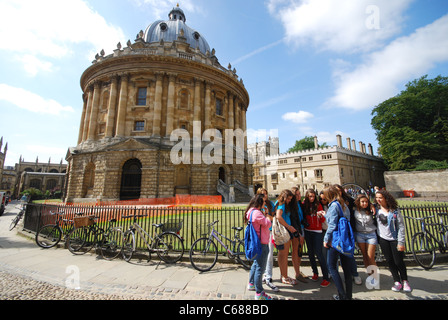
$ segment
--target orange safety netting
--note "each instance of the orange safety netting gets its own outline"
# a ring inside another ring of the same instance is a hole
[[[207,207],[222,208],[222,196],[211,196],[189,195],[176,195],[175,197],[163,198],[143,198],[132,200],[109,201],[95,200],[91,202],[75,203],[65,203],[65,205],[86,206],[162,206],[173,207],[186,206],[203,207]]]

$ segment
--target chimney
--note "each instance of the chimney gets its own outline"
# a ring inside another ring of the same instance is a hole
[[[355,140],[352,140],[352,148],[355,152],[356,150],[356,144]]]
[[[341,148],[342,148],[342,139],[341,135],[338,134],[336,137],[337,139],[337,146]]]
[[[317,136],[314,136],[314,145],[315,149],[318,149],[319,147],[318,143],[318,139]]]
[[[359,143],[359,152],[361,152],[362,154],[363,150],[363,144],[360,140]]]
[[[371,144],[369,143],[368,147],[369,153],[372,157],[374,155],[373,152],[373,148]]]
[[[365,155],[366,153],[366,146],[364,142],[362,145],[362,151]]]
[[[349,137],[345,140],[347,140],[347,149],[351,150],[351,139]]]

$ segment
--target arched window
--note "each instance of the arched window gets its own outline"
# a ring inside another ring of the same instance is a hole
[[[139,199],[141,191],[142,166],[142,163],[137,159],[131,159],[126,162],[123,166],[120,195],[120,200],[124,200]]]

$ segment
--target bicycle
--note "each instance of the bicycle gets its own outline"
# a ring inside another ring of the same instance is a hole
[[[151,258],[151,253],[156,253],[161,260],[169,264],[174,263],[182,259],[184,252],[184,246],[183,239],[176,233],[172,231],[165,231],[165,224],[152,224],[157,229],[161,229],[162,233],[155,233],[154,238],[149,235],[137,222],[138,218],[146,217],[146,215],[131,215],[121,217],[125,219],[133,218],[133,222],[127,231],[124,232],[123,247],[122,255],[125,261],[129,262],[137,249],[136,240],[136,232],[144,242],[148,250],[148,263]],[[179,229],[182,227],[180,222]]]
[[[12,221],[9,227],[9,231],[11,231],[15,228],[18,223],[23,217],[25,213],[25,211],[26,205],[22,205],[19,209],[21,210],[19,212],[16,216]]]
[[[74,220],[64,219],[63,216],[64,212],[54,212],[50,211],[50,215],[56,216],[56,220],[54,224],[49,224],[45,225],[38,230],[35,237],[35,241],[38,246],[46,249],[54,247],[61,241],[62,237],[66,238],[71,231],[73,230],[74,226]],[[76,216],[82,216],[83,213],[75,213]]]
[[[191,264],[196,270],[204,272],[212,269],[217,262],[218,256],[218,248],[213,239],[216,239],[226,251],[230,259],[233,259],[243,266],[244,269],[249,270],[251,266],[251,262],[246,258],[244,240],[239,237],[239,233],[243,230],[243,227],[232,227],[235,232],[233,240],[228,238],[219,232],[215,230],[214,225],[220,220],[217,220],[207,225],[211,230],[208,237],[202,237],[196,240],[191,247],[189,255]],[[222,242],[222,238],[230,242],[232,250]]]
[[[448,248],[448,226],[444,225],[442,217],[448,215],[448,213],[437,213],[439,216],[439,223],[427,223],[425,220],[436,217],[434,215],[422,218],[408,217],[407,218],[419,221],[421,225],[422,232],[417,233],[412,236],[412,251],[415,261],[422,267],[427,270],[431,269],[435,264],[437,247],[441,253],[445,253]],[[437,228],[436,233],[440,235],[441,241],[429,230],[428,225]]]
[[[67,247],[70,252],[76,255],[84,254],[90,251],[94,247],[100,250],[102,257],[106,260],[112,260],[118,256],[122,252],[123,244],[123,233],[120,226],[112,226],[118,221],[115,219],[110,219],[108,222],[108,226],[105,230],[98,225],[95,221],[99,217],[91,216],[86,217],[80,217],[74,218],[74,228],[67,238]]]

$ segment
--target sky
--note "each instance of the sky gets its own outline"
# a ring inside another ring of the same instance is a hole
[[[379,146],[371,123],[373,107],[400,93],[408,82],[426,75],[430,78],[448,75],[448,0],[189,0],[177,1],[153,0],[0,0],[0,136],[8,146],[5,166],[12,166],[19,161],[20,155],[26,161],[33,161],[58,163],[65,158],[68,148],[76,146],[83,104],[80,77],[101,50],[110,55],[120,42],[134,41],[140,30],[144,30],[153,22],[160,19],[167,20],[169,11],[178,3],[185,13],[187,25],[199,32],[215,50],[220,63],[225,67],[230,63],[244,83],[250,97],[247,119],[249,142],[264,141],[271,135],[278,135],[282,154],[305,136],[317,136],[320,144],[336,145],[336,135],[340,134],[346,148],[346,138],[372,145],[376,154]]]

